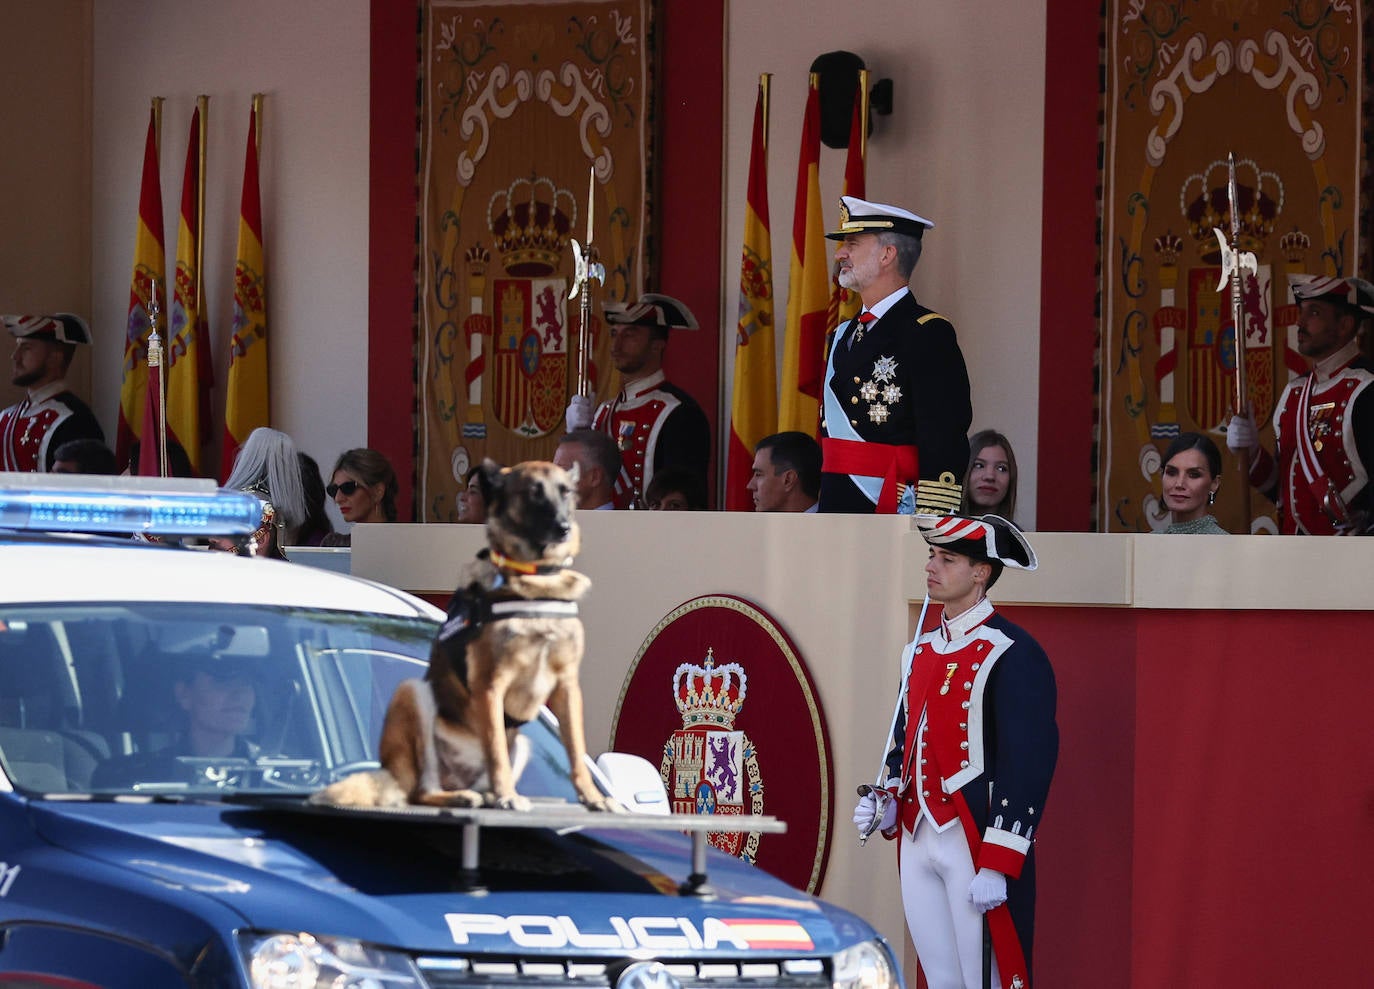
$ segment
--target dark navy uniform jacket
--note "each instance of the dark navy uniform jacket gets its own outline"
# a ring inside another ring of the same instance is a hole
[[[918,303],[909,290],[883,316],[868,326],[859,341],[851,346],[857,318],[832,334],[830,366],[834,369],[823,387],[847,415],[848,423],[829,422],[823,397],[821,436],[849,439],[917,447],[919,480],[959,485],[968,462],[967,436],[972,419],[969,378],[953,326],[946,319]],[[831,462],[823,466],[819,511],[828,512],[873,513],[876,506],[847,473],[833,471]],[[923,500],[918,487],[917,507],[944,512],[958,509],[958,487],[952,492],[953,503]]]

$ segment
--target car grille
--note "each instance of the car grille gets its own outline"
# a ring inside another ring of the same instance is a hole
[[[598,961],[546,959],[534,960],[421,957],[416,962],[431,989],[513,989],[517,987],[561,985],[579,989],[600,989],[613,986],[618,973],[635,958]],[[831,982],[825,962],[819,959],[797,959],[774,961],[733,961],[687,962],[663,959],[663,965],[686,989],[829,989]]]

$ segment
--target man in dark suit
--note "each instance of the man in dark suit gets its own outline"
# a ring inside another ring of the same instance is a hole
[[[826,236],[842,242],[835,252],[839,284],[861,295],[862,313],[832,333],[822,399],[823,472],[819,503],[821,512],[877,513],[950,512],[959,508],[960,478],[968,460],[967,435],[972,417],[968,375],[952,324],[916,301],[908,283],[921,253],[922,235],[934,223],[905,209],[846,196],[842,198],[839,229]]]

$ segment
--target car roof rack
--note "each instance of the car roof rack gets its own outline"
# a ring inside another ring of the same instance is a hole
[[[786,833],[787,823],[769,815],[672,814],[615,813],[590,811],[584,806],[563,801],[534,801],[529,812],[489,808],[436,807],[412,805],[396,808],[358,808],[324,804],[306,804],[283,800],[253,802],[256,807],[270,807],[333,815],[343,814],[384,819],[427,819],[457,825],[463,830],[457,890],[463,893],[483,890],[479,866],[480,841],[482,828],[550,829],[562,833],[584,829],[689,832],[692,841],[691,872],[678,888],[680,895],[708,898],[717,895],[708,881],[706,870],[706,843],[710,833]]]

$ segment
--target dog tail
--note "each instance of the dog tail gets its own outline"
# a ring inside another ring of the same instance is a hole
[[[406,795],[390,772],[384,769],[379,769],[350,775],[311,795],[307,802],[314,805],[366,808],[401,807],[407,804]]]

